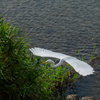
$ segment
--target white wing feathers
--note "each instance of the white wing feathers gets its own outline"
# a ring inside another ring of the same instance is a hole
[[[93,74],[94,70],[93,69],[90,65],[83,61],[76,59],[78,58],[73,57],[70,57],[63,59],[72,66],[75,70],[77,72],[81,75],[86,76],[92,74]]]
[[[65,61],[65,62],[70,64],[75,70],[77,72],[81,75],[85,76],[91,74],[93,74],[94,71],[92,67],[85,62],[77,59],[77,58],[67,55],[60,53],[55,52],[48,50],[36,47],[34,48],[29,49],[33,54],[34,55],[44,57],[52,57],[56,58],[61,59],[60,62],[61,60]]]
[[[61,59],[68,57],[70,57],[70,56],[60,53],[58,53],[48,50],[36,47],[35,48],[31,48],[29,49],[33,54],[34,55],[44,57],[51,57]]]

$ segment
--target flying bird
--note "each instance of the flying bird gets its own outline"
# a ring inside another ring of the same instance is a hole
[[[55,68],[56,67],[61,66],[59,65],[69,64],[73,67],[75,71],[79,73],[80,75],[85,76],[92,74],[94,73],[92,72],[95,72],[93,68],[88,64],[87,63],[76,58],[71,56],[56,52],[54,52],[50,50],[45,49],[37,47],[32,48],[28,49],[33,53],[33,55],[37,56],[46,57],[51,57],[60,59],[60,60],[56,65],[55,62],[53,60],[49,59],[41,64],[48,63],[52,64],[51,65],[51,67]]]

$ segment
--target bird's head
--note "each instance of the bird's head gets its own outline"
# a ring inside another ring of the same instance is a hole
[[[52,64],[53,63],[54,65],[54,61],[50,59],[48,59],[48,60],[40,64],[51,63]]]

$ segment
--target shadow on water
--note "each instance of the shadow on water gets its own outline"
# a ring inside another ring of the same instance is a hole
[[[79,96],[79,100],[81,100],[82,97],[87,96],[91,96],[95,97],[96,100],[99,100],[100,98],[100,58],[99,56],[93,59],[88,63],[92,66],[93,66],[93,67],[95,71],[96,72],[92,75],[86,76],[87,77],[82,77],[79,79],[74,83],[70,84],[66,86],[63,86],[60,90],[59,88],[59,92],[58,90],[57,93],[53,96],[56,97],[56,98],[51,99],[54,100],[65,100],[66,97],[71,94],[77,94]]]

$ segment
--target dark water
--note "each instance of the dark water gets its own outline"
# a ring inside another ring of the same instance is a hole
[[[6,19],[6,21],[10,21],[13,25],[18,25],[20,29],[23,29],[23,34],[25,35],[29,33],[31,43],[31,47],[37,46],[52,50],[79,57],[79,55],[78,51],[80,51],[80,57],[81,57],[85,58],[83,59],[88,62],[91,58],[91,52],[95,58],[99,53],[100,55],[100,0],[1,0],[0,5],[0,14],[3,14]],[[84,77],[80,85],[80,80],[75,83],[78,93],[79,97],[87,96],[91,96],[91,95],[95,97],[99,100],[100,96],[99,94],[100,90],[100,84],[99,86],[100,80],[100,76],[99,74],[95,74],[90,76]],[[99,73],[100,68],[98,67],[100,64],[96,65],[98,66],[93,66]],[[66,96],[68,95],[68,91],[65,95]]]
[[[77,94],[78,95],[80,100],[81,100],[82,97],[87,96],[94,96],[96,100],[100,100],[100,57],[99,59],[95,59],[95,60],[91,62],[94,63],[94,68],[96,72],[92,75],[84,77],[76,82],[75,84],[74,82],[73,89],[69,89],[71,88],[67,89],[67,91],[65,91],[65,94]],[[65,97],[67,96],[63,95],[62,98],[63,96],[63,100],[65,100]]]

